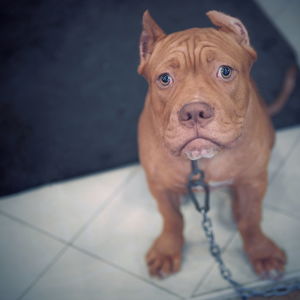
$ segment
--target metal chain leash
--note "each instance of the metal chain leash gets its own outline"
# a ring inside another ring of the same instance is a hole
[[[253,297],[267,297],[284,295],[297,290],[300,290],[300,281],[295,281],[283,284],[278,282],[274,283],[271,287],[265,290],[257,290],[244,287],[243,285],[234,280],[231,272],[224,262],[222,256],[221,248],[216,242],[211,219],[208,217],[210,192],[208,183],[205,180],[205,175],[203,170],[199,169],[196,160],[192,160],[192,171],[188,179],[188,189],[189,195],[197,210],[202,216],[202,227],[209,244],[209,249],[211,254],[217,263],[220,273],[224,280],[228,282],[234,289],[240,297],[241,299],[246,300]],[[201,186],[204,191],[204,204],[201,206],[196,197],[194,191],[195,188]]]

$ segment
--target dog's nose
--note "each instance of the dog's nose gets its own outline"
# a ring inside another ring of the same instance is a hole
[[[188,127],[192,127],[198,124],[202,127],[205,127],[208,123],[212,121],[214,116],[214,109],[208,104],[204,102],[193,102],[191,103],[185,104],[181,109],[178,114],[178,117],[181,124]]]

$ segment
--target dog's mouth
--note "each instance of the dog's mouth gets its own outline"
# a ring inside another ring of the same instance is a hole
[[[203,136],[196,136],[186,141],[185,142],[180,148],[179,153],[191,160],[197,160],[201,158],[212,158],[222,150],[227,148],[231,148],[237,141],[240,137],[240,135],[238,136],[228,143],[224,144],[215,139]]]
[[[186,157],[191,160],[196,160],[202,158],[211,158],[215,156],[223,147],[223,145],[216,141],[212,139],[204,137],[198,137],[198,136],[188,140],[181,146],[180,153],[184,155]]]

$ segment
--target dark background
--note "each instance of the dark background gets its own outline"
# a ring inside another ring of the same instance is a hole
[[[291,48],[253,1],[223,0],[157,1],[122,1],[78,0],[74,1],[33,0],[29,1],[0,1],[0,195],[16,192],[34,186],[119,166],[137,161],[136,136],[136,127],[138,116],[142,108],[147,84],[136,72],[138,64],[138,42],[141,29],[141,20],[144,10],[148,8],[153,17],[167,33],[194,27],[212,26],[205,15],[206,11],[213,9],[220,10],[241,19],[248,29],[252,43],[258,54],[258,60],[253,69],[253,76],[257,83],[261,93],[268,103],[278,94],[286,69],[295,62],[295,56]],[[297,87],[285,108],[274,120],[276,129],[297,124],[300,120],[300,87],[298,78]]]

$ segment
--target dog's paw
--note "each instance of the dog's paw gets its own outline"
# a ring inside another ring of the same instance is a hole
[[[286,256],[283,250],[282,250],[271,240],[264,236],[252,243],[245,246],[245,249],[251,262],[254,269],[257,274],[264,279],[271,279],[275,280],[280,278],[283,275],[286,262]]]
[[[176,234],[162,233],[154,242],[152,246],[149,250],[146,256],[146,261],[148,266],[148,270],[150,275],[155,277],[164,278],[171,274],[179,271],[181,264],[181,254],[183,243],[183,237]]]

